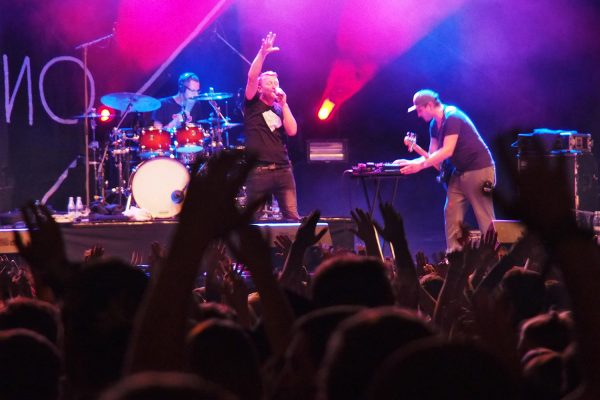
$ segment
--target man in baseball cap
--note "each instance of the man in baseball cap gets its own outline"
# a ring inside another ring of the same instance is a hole
[[[423,89],[415,93],[413,97],[413,106],[409,107],[407,111],[410,113],[416,110],[418,106],[425,106],[428,102],[438,103],[440,102],[439,98],[439,94],[431,90],[427,89]]]
[[[443,104],[437,92],[429,89],[424,89],[414,93],[412,106],[408,108],[408,112],[416,111],[418,117],[429,123],[430,144],[428,153],[421,149],[421,157],[411,160],[396,160],[395,163],[401,165],[400,171],[404,174],[413,174],[431,166],[442,172],[439,182],[447,185],[447,196],[445,206],[445,228],[447,251],[453,251],[461,248],[459,241],[464,218],[469,206],[473,209],[480,231],[485,233],[494,219],[494,213],[491,190],[495,184],[495,172],[494,161],[488,148],[470,118],[457,107]],[[420,147],[416,146],[408,144],[411,151],[414,147],[419,151]]]

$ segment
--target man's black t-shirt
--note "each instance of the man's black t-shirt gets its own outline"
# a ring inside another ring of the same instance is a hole
[[[164,125],[166,125],[172,121],[174,114],[180,114],[182,111],[182,106],[177,103],[172,96],[160,99],[161,107],[152,113],[152,121],[158,121]],[[196,121],[202,118],[201,113],[201,107],[198,101],[192,107],[190,111],[186,112],[188,119],[187,123],[196,123]]]
[[[444,119],[441,127],[438,131],[435,119],[430,122],[430,137],[438,139],[438,146],[442,147],[444,136],[456,134],[458,138],[455,149],[450,161],[455,168],[461,172],[481,169],[495,164],[490,152],[471,120],[466,114],[456,107],[452,106],[444,106]]]
[[[244,126],[246,138],[246,150],[257,157],[259,162],[274,163],[283,165],[289,164],[289,160],[286,145],[286,134],[283,125],[282,108],[276,103],[271,107],[259,99],[258,92],[251,100],[245,99],[244,104]]]

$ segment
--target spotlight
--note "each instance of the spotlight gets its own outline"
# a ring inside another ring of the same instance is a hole
[[[111,122],[115,114],[113,110],[105,106],[102,106],[98,108],[97,113],[100,122],[102,123],[106,123]]]
[[[332,112],[335,106],[335,103],[333,102],[328,98],[326,98],[323,102],[317,114],[319,119],[323,121],[328,119]]]

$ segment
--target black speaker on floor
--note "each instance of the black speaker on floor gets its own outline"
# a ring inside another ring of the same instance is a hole
[[[573,196],[572,201],[574,210],[594,211],[598,210],[598,166],[593,154],[589,152],[564,152],[545,154],[538,154],[524,153],[518,155],[518,171],[524,171],[542,162],[553,164],[558,162],[559,158],[565,158],[565,165],[569,187]]]

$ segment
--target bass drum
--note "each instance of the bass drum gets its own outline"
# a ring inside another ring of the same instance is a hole
[[[137,206],[146,210],[155,218],[167,218],[174,217],[180,212],[185,192],[190,179],[189,173],[186,167],[178,161],[174,159],[166,157],[156,157],[143,162],[136,168],[131,177],[130,184],[132,194]]]

